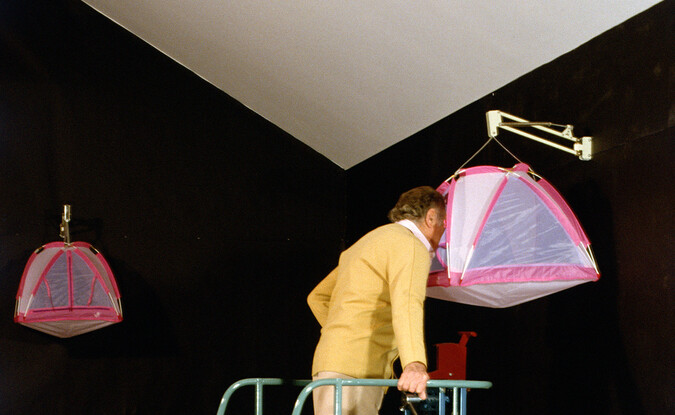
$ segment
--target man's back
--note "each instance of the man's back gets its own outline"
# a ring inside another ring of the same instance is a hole
[[[333,279],[328,312],[322,330],[322,335],[314,357],[313,373],[325,370],[335,371],[356,377],[387,378],[392,376],[391,366],[398,354],[397,343],[402,341],[403,353],[410,355],[411,361],[426,361],[422,329],[423,323],[423,304],[430,261],[427,249],[409,230],[398,224],[390,224],[378,228],[368,233],[342,254],[337,269],[326,279]],[[312,306],[312,294],[308,300]]]

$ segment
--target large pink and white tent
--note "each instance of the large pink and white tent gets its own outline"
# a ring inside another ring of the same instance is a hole
[[[544,179],[535,175],[526,164],[520,163],[510,169],[491,166],[479,166],[460,170],[437,189],[447,198],[447,226],[432,266],[427,289],[429,297],[462,303],[497,308],[508,307],[548,295],[586,282],[599,280],[599,271],[591,250],[589,241],[574,214],[557,190]]]

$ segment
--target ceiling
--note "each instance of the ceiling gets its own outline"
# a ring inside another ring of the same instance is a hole
[[[343,168],[347,169],[593,38],[657,3],[653,0],[466,0],[423,1],[381,0],[359,1],[275,0],[262,2],[223,0],[82,0],[87,4]]]

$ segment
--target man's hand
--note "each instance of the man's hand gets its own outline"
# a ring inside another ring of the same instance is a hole
[[[413,362],[406,365],[402,373],[397,385],[398,390],[405,392],[417,393],[420,398],[424,400],[427,398],[426,391],[426,383],[430,378],[426,370],[427,369],[425,365],[419,362]]]

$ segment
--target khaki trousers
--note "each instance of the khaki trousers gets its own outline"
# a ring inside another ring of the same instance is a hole
[[[342,386],[342,415],[377,415],[383,399],[385,388],[376,386]],[[313,393],[314,411],[315,415],[334,415],[334,386],[322,386],[314,389]],[[330,378],[351,379],[354,378],[337,372],[319,372],[312,378],[314,380]]]

